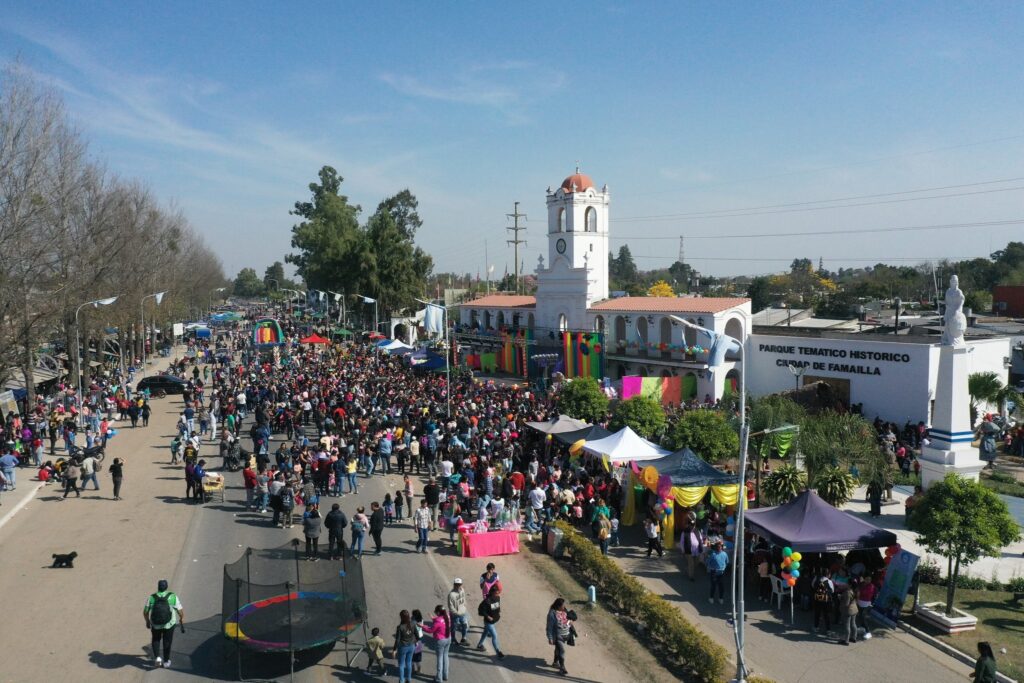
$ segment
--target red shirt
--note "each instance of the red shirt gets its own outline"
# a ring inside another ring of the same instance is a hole
[[[244,485],[246,489],[255,489],[257,484],[257,480],[256,473],[250,468],[245,468],[242,473],[243,475]]]

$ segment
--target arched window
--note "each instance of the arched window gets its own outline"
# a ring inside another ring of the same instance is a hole
[[[615,338],[616,342],[626,342],[626,323],[623,316],[620,315],[615,317],[614,330]]]
[[[599,333],[604,333],[604,320],[603,316],[597,315],[594,320],[594,332]]]
[[[725,332],[726,335],[742,342],[743,340],[743,326],[742,321],[738,318],[732,318],[726,323]]]
[[[472,309],[470,315],[470,324],[472,328],[477,329],[479,326],[479,317],[477,309]]]
[[[493,326],[492,315],[490,311],[485,311],[484,316],[484,329],[487,330],[491,329]]]
[[[497,328],[500,329],[505,326],[505,315],[503,311],[499,311],[497,315]]]
[[[687,346],[691,347],[696,345],[697,337],[696,330],[688,326],[684,326],[684,339]],[[689,319],[690,323],[697,324],[695,320]]]
[[[556,232],[565,232],[565,208],[559,208],[557,212],[556,227]]]
[[[535,326],[535,318],[533,313],[528,313],[527,323],[528,329],[533,330]]]
[[[637,332],[643,345],[646,347],[648,340],[648,323],[645,316],[637,316]]]
[[[559,314],[559,330],[564,332],[568,330],[567,318],[565,314]]]
[[[597,232],[597,213],[595,207],[587,207],[585,214],[585,232]]]

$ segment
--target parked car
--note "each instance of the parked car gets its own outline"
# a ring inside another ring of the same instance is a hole
[[[146,377],[139,381],[136,387],[136,392],[143,392],[148,391],[151,396],[157,396],[162,397],[170,394],[183,395],[187,383],[184,379],[171,375],[156,375]]]

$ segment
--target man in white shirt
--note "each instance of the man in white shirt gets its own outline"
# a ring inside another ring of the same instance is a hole
[[[534,483],[534,488],[528,493],[529,504],[526,525],[531,531],[535,531],[539,529],[538,525],[543,513],[544,505],[546,501],[546,495],[544,491],[538,483]]]
[[[451,460],[450,455],[445,454],[444,458],[441,463],[440,484],[442,490],[446,491],[449,489],[451,477],[454,471],[454,464]]]

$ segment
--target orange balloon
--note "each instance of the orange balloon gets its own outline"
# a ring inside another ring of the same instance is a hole
[[[652,466],[645,466],[641,473],[641,479],[644,485],[652,490],[656,489],[659,477],[657,470]]]

